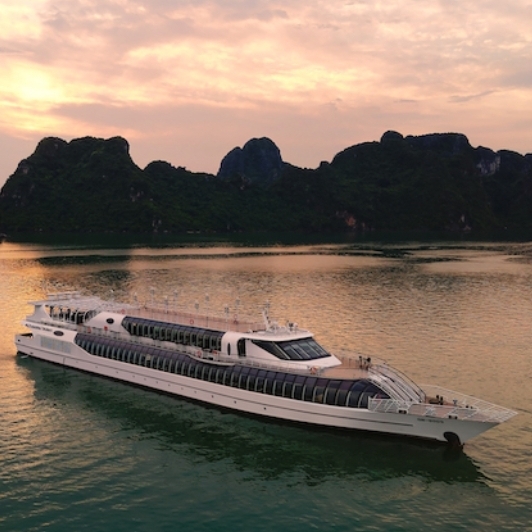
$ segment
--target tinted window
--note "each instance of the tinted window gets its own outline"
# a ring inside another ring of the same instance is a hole
[[[360,395],[367,385],[367,380],[360,380],[354,382],[348,394],[348,401],[347,406],[352,407],[358,407],[358,403]]]
[[[324,397],[325,389],[328,383],[328,379],[318,379],[314,388],[313,398],[311,399],[315,402],[322,403],[324,402]]]
[[[276,372],[273,372],[269,371],[266,376],[264,392],[271,395],[273,392],[273,386],[277,375]]]
[[[336,397],[339,386],[340,388],[341,381],[330,381],[328,385],[325,393],[324,402],[327,404],[332,405],[337,404],[336,401]]]
[[[305,378],[304,376],[296,376],[296,378],[293,387],[293,398],[301,400],[303,397],[303,393]]]
[[[313,399],[314,389],[317,379],[313,377],[308,377],[305,382],[303,398],[306,401],[312,401]]]
[[[350,387],[351,387],[352,383],[351,381],[342,381],[338,390],[336,398],[336,404],[339,406],[346,406],[346,401],[348,392]]]

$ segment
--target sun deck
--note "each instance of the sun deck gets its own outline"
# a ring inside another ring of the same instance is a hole
[[[204,315],[198,313],[169,308],[163,306],[153,305],[145,305],[135,308],[128,308],[126,312],[128,316],[136,317],[181,325],[189,325],[195,327],[217,330],[218,331],[234,331],[238,332],[261,331],[265,331],[265,325],[263,322],[241,319],[238,315],[228,316]]]
[[[216,315],[206,315],[195,312],[173,308],[167,305],[152,303],[142,305],[138,304],[128,304],[112,301],[106,301],[96,297],[86,297],[75,291],[68,291],[48,294],[46,299],[29,302],[36,307],[46,306],[50,309],[52,319],[67,322],[74,321],[73,316],[81,316],[81,322],[98,312],[114,312],[129,316],[181,325],[186,325],[220,331],[233,331],[237,332],[264,331],[266,327],[264,321],[254,321],[247,319],[243,319],[237,314],[220,316]]]

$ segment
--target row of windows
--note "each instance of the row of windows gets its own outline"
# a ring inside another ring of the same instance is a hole
[[[185,354],[169,352],[158,348],[132,345],[125,342],[103,339],[94,340],[91,335],[77,334],[75,341],[81,348],[94,355],[167,372],[178,374],[227,386],[299,400],[316,402],[340,406],[367,408],[369,397],[388,397],[375,385],[366,379],[354,380],[339,380],[271,371],[239,365],[231,366],[219,366],[196,360]]]
[[[125,317],[122,322],[123,327],[133,336],[147,337],[155,340],[168,341],[183,345],[190,345],[199,347],[203,349],[208,349],[220,351],[223,332],[189,326],[174,324],[168,324],[164,322],[132,317]]]
[[[97,312],[93,310],[89,311],[81,311],[81,310],[59,307],[51,305],[49,308],[49,313],[52,318],[64,321],[69,321],[75,323],[79,325],[87,321],[96,315]]]

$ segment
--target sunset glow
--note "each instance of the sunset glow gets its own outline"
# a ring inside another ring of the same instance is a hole
[[[346,147],[363,141],[376,140],[390,128],[406,135],[454,131],[466,134],[472,144],[527,153],[532,151],[532,51],[532,5],[525,0],[496,3],[486,0],[471,4],[448,1],[345,1],[201,0],[195,2],[155,0],[24,0],[16,3],[0,0],[0,55],[2,66],[0,137],[6,145],[17,147],[17,139],[26,139],[1,162],[0,185],[12,173],[30,145],[49,135],[70,139],[86,135],[100,136],[121,135],[130,140],[132,157],[141,167],[157,158],[197,171],[216,172],[225,153],[253,137],[268,136],[278,145],[285,160],[299,166],[314,167]]]

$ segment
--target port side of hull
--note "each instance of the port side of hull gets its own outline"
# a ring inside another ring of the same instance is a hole
[[[37,358],[68,367],[118,380],[170,394],[250,414],[283,420],[344,429],[367,431],[427,439],[445,443],[449,441],[449,434],[455,435],[460,444],[492,427],[494,423],[467,422],[451,419],[438,419],[393,413],[374,412],[364,408],[349,408],[298,400],[250,391],[139,366],[135,366],[114,360],[92,356],[74,343],[69,344],[69,352],[62,353],[41,347],[33,335],[17,335],[16,344],[19,352]]]

